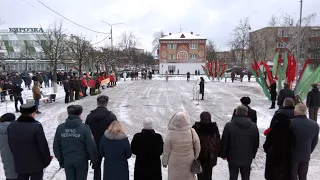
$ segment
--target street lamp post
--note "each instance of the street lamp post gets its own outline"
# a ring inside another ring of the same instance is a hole
[[[111,42],[111,46],[113,49],[113,26],[116,25],[125,24],[123,23],[119,23],[111,24],[107,22],[103,21],[102,22],[109,25],[111,29],[110,30],[110,34],[111,38],[110,36]]]
[[[299,64],[298,62],[300,62],[302,66],[302,62],[300,57],[301,55],[300,56],[301,52],[301,34],[302,18],[302,14],[303,0],[300,0],[300,17],[298,31],[298,36],[297,49],[297,65],[296,69],[297,67],[296,78],[296,83],[298,83],[299,71]]]

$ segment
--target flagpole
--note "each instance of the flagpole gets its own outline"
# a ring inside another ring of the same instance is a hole
[[[299,61],[301,64],[300,66],[303,66],[302,63],[300,55],[301,53],[301,34],[302,18],[302,14],[303,0],[300,0],[300,17],[298,31],[298,36],[297,51],[297,65],[296,69],[297,67],[296,78],[296,84],[298,84],[299,76]]]

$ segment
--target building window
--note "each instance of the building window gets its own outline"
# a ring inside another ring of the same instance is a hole
[[[175,55],[173,54],[169,54],[168,57],[168,59],[176,59]]]
[[[197,54],[190,54],[189,57],[190,55],[190,59],[197,59]]]
[[[197,49],[198,45],[199,44],[190,44],[190,49]]]
[[[288,35],[286,30],[280,29],[278,31],[278,36],[281,37],[287,37]]]
[[[313,53],[312,55],[311,53],[311,59],[318,59],[318,54],[317,53]]]
[[[168,49],[176,49],[176,44],[168,44]]]
[[[277,44],[277,48],[285,48],[285,43],[281,42],[278,42]]]
[[[304,54],[300,54],[300,59],[304,59],[305,57],[305,55]]]
[[[312,35],[312,37],[319,37],[320,36],[320,32],[313,32]]]

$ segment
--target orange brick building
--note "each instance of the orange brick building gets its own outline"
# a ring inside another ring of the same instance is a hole
[[[192,33],[178,33],[174,34],[168,33],[170,34],[159,39],[160,48],[159,46],[159,52],[160,68],[159,66],[160,73],[164,73],[167,71],[173,70],[174,74],[185,74],[189,71],[192,75],[196,71],[200,71],[200,74],[205,74],[201,66],[201,65],[205,65],[206,59],[206,38],[195,35],[191,32]]]

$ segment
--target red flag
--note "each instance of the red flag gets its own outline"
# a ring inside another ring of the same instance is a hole
[[[265,61],[261,61],[260,65],[263,65],[266,71],[269,82],[269,84],[270,86],[273,81],[273,78],[269,67],[266,63]],[[268,87],[268,83],[266,81],[266,83]]]
[[[259,72],[258,71],[260,68],[257,61],[255,59],[252,65],[253,70],[256,72],[257,76],[259,76]]]
[[[208,65],[209,75],[212,76],[212,61],[210,61]]]
[[[221,67],[222,65],[222,70],[220,74],[220,76],[221,78],[224,73],[225,73],[226,69],[226,64],[222,64]]]

